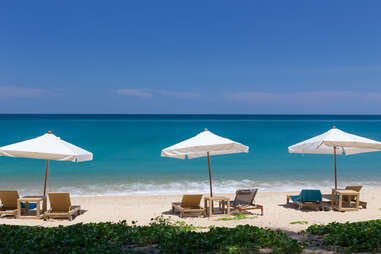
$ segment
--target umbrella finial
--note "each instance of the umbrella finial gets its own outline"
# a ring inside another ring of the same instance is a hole
[[[336,129],[336,126],[333,126],[332,129]]]
[[[204,128],[204,131],[208,131],[208,129],[206,128]]]
[[[50,134],[52,134],[52,131],[50,130],[47,132]]]

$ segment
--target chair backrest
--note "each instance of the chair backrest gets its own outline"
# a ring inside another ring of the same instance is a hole
[[[253,205],[254,199],[257,193],[258,189],[257,188],[255,189],[240,189],[236,191],[236,195],[235,198],[233,202],[233,206],[242,205]]]
[[[303,189],[300,194],[300,202],[322,202],[322,195],[320,190],[313,190]]]
[[[188,208],[199,207],[202,198],[202,194],[186,194],[182,196],[181,207]]]
[[[70,211],[71,205],[70,194],[68,193],[48,193],[50,204],[51,210],[54,212],[66,212]]]
[[[344,189],[348,190],[352,190],[357,192],[361,192],[360,191],[362,188],[362,186],[346,186],[346,188]]]
[[[17,209],[17,201],[19,197],[19,196],[17,191],[13,191],[8,190],[4,191],[0,191],[0,199],[4,209],[6,210],[10,210]]]

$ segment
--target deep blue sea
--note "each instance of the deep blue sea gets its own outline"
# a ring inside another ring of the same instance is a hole
[[[208,193],[208,171],[206,158],[187,160],[159,157],[162,149],[198,134],[205,128],[220,136],[226,137],[249,146],[250,150],[248,154],[238,154],[215,156],[211,157],[214,193],[234,192],[234,189],[257,186],[263,191],[299,190],[304,187],[309,187],[325,189],[333,187],[333,157],[329,155],[311,155],[289,154],[287,148],[291,145],[327,131],[334,125],[347,132],[381,141],[381,116],[329,115],[0,115],[0,146],[10,144],[39,136],[51,130],[54,134],[93,153],[94,161],[77,163],[51,161],[48,179],[48,191],[68,191],[75,195],[107,195],[192,193],[199,192]],[[0,157],[0,189],[17,189],[20,193],[37,194],[42,192],[45,162],[41,160]],[[381,186],[381,152],[338,157],[338,185],[361,184],[367,187]]]

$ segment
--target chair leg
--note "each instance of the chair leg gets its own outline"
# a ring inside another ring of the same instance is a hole
[[[263,205],[257,205],[255,209],[260,209],[261,211],[261,216],[265,215],[264,214],[264,210]]]

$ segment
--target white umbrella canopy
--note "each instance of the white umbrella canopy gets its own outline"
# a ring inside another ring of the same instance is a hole
[[[1,147],[0,148],[0,156],[17,157],[39,159],[49,160],[68,161],[78,162],[92,160],[93,154],[77,146],[71,144],[61,139],[50,132],[41,136],[28,140],[24,141]]]
[[[334,154],[333,147],[336,147],[336,153],[341,155],[343,152],[347,155],[379,151],[381,150],[381,142],[376,141],[366,138],[347,133],[341,130],[334,127],[330,130],[320,135],[307,140],[296,144],[288,148],[289,153],[318,154]]]
[[[71,144],[61,139],[53,134],[49,131],[48,133],[38,137],[28,140],[24,141],[1,147],[0,148],[0,156],[16,157],[21,158],[43,159],[46,160],[45,182],[44,185],[44,196],[46,196],[46,186],[48,166],[48,160],[66,161],[79,162],[84,161],[88,161],[93,159],[93,154],[77,146]]]
[[[381,151],[381,142],[376,141],[366,138],[351,134],[338,129],[334,126],[332,129],[322,134],[288,147],[289,153],[314,154],[334,154],[335,183],[335,189],[337,189],[336,162],[336,154],[342,155],[343,154],[349,155],[362,153],[371,152]]]
[[[210,155],[218,155],[240,153],[248,153],[249,147],[239,143],[226,138],[224,138],[214,134],[206,129],[204,131],[195,136],[191,138],[169,147],[162,150],[161,155],[163,157],[170,157],[182,159],[186,158],[190,159],[202,157],[208,157],[209,178],[210,182],[210,193],[213,197],[212,187],[212,183],[210,161]]]

